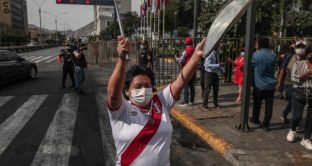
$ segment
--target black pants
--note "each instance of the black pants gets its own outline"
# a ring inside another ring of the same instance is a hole
[[[202,92],[201,93],[202,98],[204,96],[205,82],[205,78],[204,80],[205,76],[204,78],[205,72],[204,68],[203,70],[202,68],[200,71],[200,84]]]
[[[263,123],[263,127],[269,127],[271,118],[272,118],[273,103],[273,99],[275,90],[262,90],[256,87],[254,87],[254,102],[253,113],[252,118],[254,122],[260,122],[259,118],[260,114],[262,100],[264,99],[265,101],[265,114]]]
[[[72,85],[75,85],[74,74],[74,66],[72,65],[63,65],[63,73],[62,82],[62,86],[65,86],[66,79],[68,74],[69,74],[72,82]]]
[[[292,86],[285,86],[286,98],[288,100],[288,104],[287,105],[282,113],[283,116],[285,117],[289,116],[288,115],[292,110],[292,99],[293,91],[294,91]]]
[[[295,91],[293,94],[292,101],[293,111],[291,127],[291,130],[295,132],[296,128],[300,122],[300,121],[302,117],[304,108],[307,103],[306,96],[306,95]],[[310,139],[312,131],[312,99],[309,99],[308,102],[308,109],[306,117],[306,121],[304,131],[304,139]]]
[[[204,79],[204,84],[205,86],[204,90],[203,103],[204,108],[206,106],[208,106],[208,100],[209,94],[211,90],[211,87],[213,87],[213,101],[215,106],[218,106],[218,100],[219,82],[219,78],[218,74],[210,72],[205,72]]]

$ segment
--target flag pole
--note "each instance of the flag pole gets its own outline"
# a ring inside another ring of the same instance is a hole
[[[163,28],[162,26],[163,30],[163,40],[165,37],[165,0],[161,0],[163,7]]]

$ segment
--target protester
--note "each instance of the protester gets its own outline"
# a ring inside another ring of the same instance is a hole
[[[261,123],[259,119],[262,100],[265,99],[265,114],[263,124],[263,130],[268,132],[269,130],[270,121],[272,117],[273,104],[273,100],[275,88],[275,69],[277,62],[277,57],[269,48],[269,39],[264,37],[259,37],[256,41],[256,47],[258,51],[254,53],[252,58],[252,62],[254,69],[254,85],[255,83],[254,90],[254,107],[252,116],[249,121],[255,124],[260,125]]]
[[[291,74],[291,79],[293,82],[294,91],[293,100],[293,114],[290,131],[288,133],[286,138],[288,142],[294,142],[296,133],[295,130],[301,119],[303,112],[305,106],[307,105],[307,112],[305,125],[304,132],[304,136],[300,143],[304,147],[309,150],[312,150],[312,144],[310,140],[311,135],[312,131],[312,79],[312,48],[310,47],[306,50],[307,60],[302,60],[295,62]],[[296,49],[296,52],[299,52],[299,49]],[[300,50],[303,51],[303,49]]]
[[[143,39],[140,43],[139,41],[140,47],[140,52],[138,60],[139,64],[139,66],[143,66],[148,68],[152,68],[153,63],[153,59],[152,54],[148,47],[148,41],[144,40]]]
[[[288,116],[287,118],[288,114],[292,111],[292,102],[293,90],[291,78],[291,71],[295,62],[302,59],[303,57],[304,50],[305,50],[306,46],[305,42],[301,41],[298,41],[295,46],[296,51],[298,52],[292,53],[291,47],[288,46],[290,45],[283,46],[280,52],[286,55],[285,61],[283,62],[282,67],[278,76],[277,86],[276,89],[280,91],[280,88],[281,90],[283,85],[285,88],[286,96],[286,100],[288,100],[288,104],[282,112],[280,117],[282,121],[286,124],[289,123]],[[305,49],[303,50],[300,49]]]
[[[59,54],[59,59],[63,59],[63,69],[62,82],[61,89],[64,89],[65,88],[65,84],[68,73],[69,74],[71,79],[72,85],[69,87],[71,88],[75,87],[74,74],[74,67],[73,58],[71,54],[66,52],[65,48],[64,50],[63,48],[61,51],[61,54]]]
[[[237,103],[239,103],[241,102],[242,94],[242,89],[244,73],[243,69],[244,65],[244,62],[245,50],[243,47],[241,50],[240,48],[240,53],[234,61],[229,57],[228,60],[231,64],[235,65],[234,80],[233,82],[238,85],[239,89],[238,92],[238,96],[236,100]]]
[[[182,69],[184,68],[191,58],[194,52],[194,49],[192,45],[193,44],[192,39],[191,37],[186,37],[184,41],[185,47],[184,51],[182,53],[180,58],[176,57],[176,61],[177,60],[180,67]],[[184,100],[180,103],[180,106],[189,106],[194,104],[195,94],[195,74],[194,74],[190,81],[187,84],[183,91]]]
[[[170,119],[169,112],[175,103],[179,98],[183,89],[191,79],[196,71],[199,62],[202,56],[202,51],[205,41],[204,39],[197,45],[193,55],[174,82],[156,94],[153,94],[152,90],[154,83],[154,75],[151,69],[140,66],[131,67],[126,74],[127,63],[125,55],[128,51],[129,43],[124,37],[118,37],[118,43],[117,50],[119,58],[108,84],[108,91],[107,102],[112,130],[114,140],[117,151],[117,161],[116,165],[148,165],[152,166],[165,165],[170,165],[170,148],[172,132],[173,128]],[[126,101],[122,95],[123,86],[131,101]]]
[[[211,90],[211,87],[213,87],[213,100],[215,108],[219,109],[220,107],[218,103],[218,99],[219,83],[219,75],[220,73],[224,73],[224,69],[219,62],[219,56],[217,50],[218,52],[219,45],[217,44],[214,48],[210,55],[205,59],[205,64],[204,62],[205,70],[205,76],[204,74],[205,79],[204,83],[205,85],[203,101],[203,105],[202,109],[204,110],[208,110],[212,109],[208,106],[208,100],[209,94]]]
[[[81,85],[85,79],[85,70],[87,70],[87,62],[85,57],[83,53],[79,50],[80,51],[74,51],[75,59],[74,57],[75,71],[75,88],[78,94],[82,94],[84,93],[81,88]]]

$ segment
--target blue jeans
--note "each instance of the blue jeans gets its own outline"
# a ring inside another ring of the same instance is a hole
[[[84,70],[85,69],[79,66],[75,66],[75,85],[78,92],[82,91],[81,90],[81,85],[85,78]]]
[[[292,110],[292,98],[294,91],[292,86],[285,86],[286,98],[288,101],[288,103],[284,110],[283,109],[282,115],[285,117],[289,116],[288,115]]]
[[[193,103],[194,103],[195,93],[195,74],[192,78],[184,88],[184,102],[188,103],[189,101]],[[190,90],[190,94],[189,92]]]

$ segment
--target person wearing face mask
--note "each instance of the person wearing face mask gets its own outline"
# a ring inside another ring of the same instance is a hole
[[[139,66],[143,66],[148,68],[152,68],[153,60],[151,51],[148,48],[148,42],[145,40],[141,40],[143,41],[139,42],[140,46],[140,52],[138,60],[139,62]]]
[[[292,107],[293,111],[293,115],[291,123],[291,128],[286,137],[288,142],[294,142],[296,134],[296,128],[300,121],[303,114],[304,108],[307,104],[307,109],[306,120],[304,130],[304,136],[300,143],[304,147],[309,150],[312,150],[312,144],[310,139],[312,132],[312,48],[310,47],[306,49],[307,60],[302,60],[295,62],[295,63],[292,69],[291,75],[291,79],[293,82],[294,93],[292,98],[293,102],[293,106]],[[301,51],[296,53],[302,53]]]
[[[118,40],[117,51],[119,58],[112,74],[109,80],[108,87],[107,105],[115,146],[117,151],[116,156],[116,165],[147,165],[151,166],[166,165],[170,165],[170,148],[172,132],[173,128],[171,123],[169,114],[171,109],[180,96],[184,87],[193,76],[196,71],[199,62],[202,56],[205,39],[198,44],[192,57],[180,73],[176,80],[168,86],[157,93],[153,93],[152,89],[155,81],[152,70],[143,66],[133,66],[126,73],[127,63],[126,56],[129,46],[128,40],[119,35]],[[128,101],[123,97],[122,92],[124,88],[130,100]]]
[[[243,69],[244,65],[245,50],[243,47],[241,50],[240,48],[240,53],[235,60],[236,61],[232,60],[229,56],[228,60],[231,64],[235,65],[234,79],[233,82],[239,86],[238,95],[236,102],[239,103],[241,102],[242,93],[242,89],[244,73]]]
[[[279,91],[284,88],[282,87],[284,86],[286,94],[286,100],[288,100],[288,103],[285,108],[282,112],[280,116],[281,120],[286,124],[289,123],[288,116],[287,118],[288,114],[292,111],[292,97],[294,92],[293,89],[291,78],[291,71],[295,62],[302,59],[304,54],[303,54],[306,48],[306,45],[304,41],[297,41],[293,49],[293,52],[290,47],[282,47],[281,51],[279,52],[284,53],[286,57],[284,61],[281,65],[281,68],[278,77],[276,89]]]

